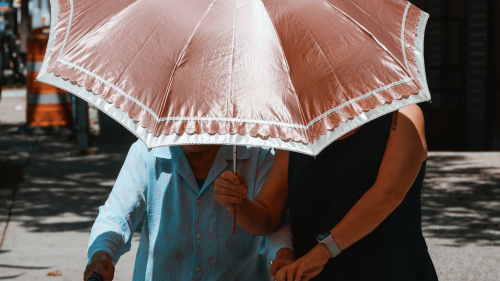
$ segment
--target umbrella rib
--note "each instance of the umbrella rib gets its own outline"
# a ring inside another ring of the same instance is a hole
[[[353,22],[361,29],[371,36],[370,37],[385,51],[393,58],[393,60],[397,62],[404,71],[408,71],[402,63],[391,52],[367,29],[353,18],[343,11],[331,3],[327,1],[325,1],[326,3],[343,14]],[[389,32],[392,35],[399,40],[399,38],[398,38],[391,33]],[[359,9],[365,13],[362,9],[358,7]],[[408,72],[407,75],[408,73],[411,78],[411,76]]]
[[[264,0],[260,0],[263,6],[272,25],[277,39],[279,43],[282,55],[283,58],[285,63],[288,79],[292,88],[292,89],[295,94],[296,99],[302,118],[303,123],[307,122],[306,121],[305,115],[301,104],[298,98],[298,95],[290,75],[290,67],[284,51],[283,45],[280,37],[278,34],[275,24],[271,18],[270,14],[266,6],[263,1]],[[309,142],[311,139],[307,126],[306,128],[306,132]]]
[[[113,19],[117,17],[119,14],[129,8],[129,7],[133,5],[132,3],[131,5],[124,9],[120,11],[120,13],[116,14],[112,17],[108,18],[101,24],[90,31],[81,38],[75,43],[73,44],[73,48],[79,43],[84,40],[95,32],[99,30]],[[165,16],[165,17],[155,29],[152,33],[154,33],[154,32],[158,27],[165,19],[167,17],[179,6],[182,1],[180,1],[177,5],[170,10]],[[68,52],[72,50],[72,49],[69,49]],[[69,27],[68,29],[67,28],[69,34]],[[71,23],[71,18],[70,20],[70,25]],[[72,16],[69,17],[72,18]],[[61,57],[60,55],[59,58]],[[72,1],[74,0],[70,0]]]
[[[71,27],[73,15],[73,0],[70,0],[70,13],[68,22],[68,26],[66,32],[66,33],[61,50],[59,54],[58,58],[61,58],[67,41]]]
[[[231,62],[230,77],[229,90],[232,106],[231,105],[232,111],[231,117],[235,118],[235,99],[233,95],[233,90],[232,86],[233,78],[234,58],[234,53],[236,30],[237,11],[238,5],[238,0],[236,0],[235,7],[237,8],[233,10],[234,15],[233,24],[232,48],[231,51]]]
[[[406,55],[405,42],[405,28],[408,12],[411,6],[411,4],[409,1],[406,7],[403,18],[401,33],[401,40],[402,50],[404,58],[404,61],[406,65],[407,70],[410,76],[413,78],[413,76],[410,70],[407,59]]]
[[[132,60],[128,63],[126,67],[123,67],[123,69],[116,79],[118,81],[123,75],[126,71],[130,65],[132,65],[134,61],[138,58],[140,52],[144,49],[146,45],[150,40],[153,36],[154,34],[171,13],[179,6],[182,1],[178,1],[180,2],[168,12],[165,16],[158,24],[153,30],[146,40],[144,42],[140,48],[141,49],[137,50]],[[176,69],[172,70],[175,71],[175,70]]]
[[[361,8],[357,5],[356,4],[349,0],[350,3],[361,11],[375,22],[386,31],[393,37],[398,40],[399,40],[398,36],[395,35],[391,32],[383,25],[379,23],[379,22],[363,9]],[[330,5],[332,5],[331,2]]]
[[[316,39],[311,31],[302,18],[295,10],[294,8],[287,3],[286,3],[290,8],[297,16],[301,21],[308,32],[314,40],[315,43],[318,48],[324,59],[328,64],[332,73],[339,83],[338,84],[344,94],[345,97],[347,93],[345,89],[339,81],[338,77],[336,74],[332,65],[326,56],[326,55]],[[314,119],[306,125],[307,129],[308,129],[316,122],[337,110],[351,104],[350,101],[348,101],[340,106],[328,111],[325,113]]]
[[[287,3],[286,3],[294,13],[295,13],[309,33],[314,40],[315,44],[318,48],[324,59],[328,64],[332,73],[339,82],[339,80],[337,76],[331,63],[326,56],[326,55],[316,39],[311,31],[297,11],[291,6]],[[344,93],[346,93],[346,91],[343,86],[339,83],[339,87],[341,88]]]
[[[211,4],[208,7],[200,19],[193,31],[190,37],[183,48],[183,49],[172,71],[167,88],[164,95],[164,98],[161,104],[160,108],[164,108],[167,101],[171,86],[172,86],[174,74],[186,52],[188,46],[202,22],[208,14],[214,4],[217,0],[213,0]],[[159,123],[155,124],[155,128],[154,132],[155,134],[161,124],[158,122]],[[163,117],[159,120],[162,121]]]

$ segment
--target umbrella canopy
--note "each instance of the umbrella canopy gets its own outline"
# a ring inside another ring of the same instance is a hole
[[[233,144],[272,147],[316,155],[331,142],[357,127],[381,115],[409,105],[430,99],[423,62],[423,37],[428,15],[404,0],[196,0],[52,0],[52,26],[47,53],[37,80],[67,90],[94,105],[124,125],[150,147],[185,144]]]

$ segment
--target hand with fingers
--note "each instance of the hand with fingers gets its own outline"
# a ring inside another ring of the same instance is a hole
[[[226,171],[220,175],[218,179],[215,180],[215,186],[214,191],[216,200],[221,204],[227,208],[233,214],[233,207],[239,205],[245,200],[247,200],[247,192],[248,188],[245,179],[238,170],[235,174],[230,171]]]
[[[270,270],[271,280],[275,281],[277,272],[283,267],[291,265],[295,261],[295,257],[294,253],[291,249],[287,248],[281,248],[276,254],[275,258],[272,262]]]
[[[87,266],[84,273],[84,281],[87,281],[95,272],[101,275],[103,281],[109,281],[113,280],[114,276],[115,267],[112,263],[112,259],[110,255],[106,252],[100,251],[102,252],[96,252],[92,257],[91,262]]]
[[[276,281],[307,281],[319,274],[323,269],[325,265],[331,257],[331,253],[326,246],[322,244],[319,244],[304,256],[299,259],[292,264],[283,268],[279,270],[276,276]]]

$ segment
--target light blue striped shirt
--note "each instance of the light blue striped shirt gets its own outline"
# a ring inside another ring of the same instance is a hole
[[[268,262],[272,260],[278,250],[284,247],[292,248],[292,237],[289,223],[284,224],[275,232],[265,237],[254,236],[237,227],[236,236],[232,235],[232,214],[214,199],[214,181],[223,171],[232,169],[232,146],[221,146],[204,185],[199,188],[185,154],[180,147],[162,147],[148,151],[143,142],[137,141],[131,148],[111,193],[104,206],[99,207],[99,214],[94,224],[89,241],[88,252],[89,261],[96,251],[106,251],[112,256],[115,265],[121,255],[130,250],[132,235],[143,218],[144,222],[135,263],[133,280],[190,280],[194,281],[209,280],[269,280]],[[254,147],[237,147],[237,168],[247,180],[248,188],[248,198],[252,200],[261,189],[272,165],[273,153],[271,149]]]

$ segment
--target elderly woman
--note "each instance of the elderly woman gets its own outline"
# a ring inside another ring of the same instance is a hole
[[[389,114],[379,117],[331,144],[316,157],[281,151],[277,151],[271,172],[261,191],[253,201],[246,197],[247,186],[242,174],[223,173],[216,183],[215,193],[217,200],[231,211],[234,204],[238,215],[238,223],[244,230],[257,235],[266,235],[277,228],[287,209],[290,211],[296,262],[280,270],[276,276],[278,280],[337,280],[384,281],[416,280],[429,281],[438,279],[428,252],[421,228],[421,190],[424,178],[427,151],[424,133],[424,120],[420,107],[413,105],[401,109],[399,114]]]
[[[277,232],[264,237],[254,236],[238,228],[234,237],[231,233],[232,215],[214,199],[214,180],[223,172],[233,165],[232,146],[206,145],[190,145],[155,148],[149,151],[141,141],[137,141],[130,149],[127,158],[110,195],[104,206],[100,207],[98,216],[91,231],[88,250],[88,261],[83,280],[87,280],[96,273],[102,275],[104,281],[113,280],[114,266],[122,255],[129,251],[133,235],[142,219],[144,222],[134,268],[134,275],[128,280],[249,280],[268,280],[270,275],[267,269],[268,261],[275,259],[270,270],[273,275],[279,268],[294,261],[289,225],[283,225]],[[270,149],[246,147],[238,147],[237,167],[248,180],[248,197],[252,199],[259,193],[272,165],[273,153]]]

